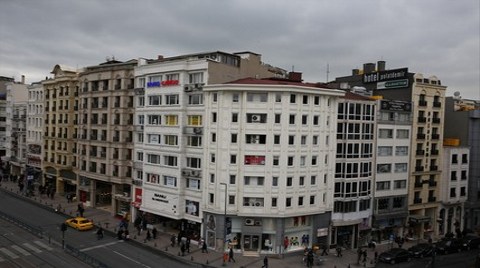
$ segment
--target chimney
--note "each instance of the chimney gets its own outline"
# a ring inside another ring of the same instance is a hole
[[[377,71],[385,71],[386,63],[385,61],[378,61],[377,64]]]
[[[359,69],[352,69],[352,75],[354,76],[359,74],[360,73]]]
[[[300,72],[295,72],[291,71],[293,72],[289,72],[289,77],[287,78],[291,81],[296,82],[302,82],[302,73]]]
[[[163,60],[164,58],[164,56],[162,55],[158,55],[157,58],[159,60]]]
[[[25,84],[25,75],[22,75],[21,78],[21,84]]]
[[[364,66],[364,74],[373,73],[375,70],[375,63],[365,63]]]

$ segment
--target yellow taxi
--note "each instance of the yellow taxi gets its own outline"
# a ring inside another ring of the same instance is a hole
[[[95,227],[92,221],[86,218],[82,217],[75,217],[73,218],[67,219],[65,222],[67,225],[73,228],[81,231],[85,230],[89,230]]]

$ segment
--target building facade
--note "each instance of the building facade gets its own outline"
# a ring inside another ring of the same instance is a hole
[[[276,254],[299,250],[310,247],[315,243],[328,244],[328,234],[333,203],[331,193],[334,184],[336,109],[342,91],[323,88],[295,80],[256,79],[248,78],[225,84],[204,87],[204,101],[205,105],[203,138],[204,145],[201,187],[203,194],[200,207],[203,212],[202,218],[205,223],[203,233],[210,247],[224,247],[224,240],[237,251],[261,254]]]
[[[408,215],[408,183],[410,167],[409,159],[410,155],[411,129],[412,111],[413,107],[411,102],[381,99],[377,101],[376,136],[375,161],[374,176],[375,184],[373,208],[372,235],[372,239],[379,242],[391,239],[398,236],[403,236],[404,230]]]
[[[462,100],[460,96],[446,98],[444,137],[448,138],[452,138],[458,141],[456,145],[465,146],[470,148],[468,178],[468,189],[467,200],[465,204],[464,223],[464,228],[477,231],[480,231],[480,186],[478,182],[480,179],[480,101],[468,100],[469,105],[465,107],[466,100]]]
[[[6,84],[9,83],[14,82],[14,79],[8,77],[0,76],[0,159],[1,167],[5,167],[5,166],[8,162],[9,161],[5,161],[6,149],[7,147],[6,132],[7,124],[6,126],[7,117],[6,106],[7,108],[6,93]]]
[[[31,181],[40,184],[42,179],[42,167],[43,145],[44,117],[44,93],[42,83],[32,83],[28,88],[27,115],[26,122],[27,120],[26,129],[26,146],[27,150],[26,161],[26,173],[27,181]]]
[[[465,211],[464,206],[467,199],[468,188],[469,154],[469,148],[456,146],[444,146],[444,158],[441,189],[440,196],[441,203],[438,214],[439,214],[439,234],[442,235],[449,233],[460,235],[463,230],[465,220],[464,215]]]
[[[202,231],[203,213],[202,201],[204,197],[202,190],[206,179],[204,153],[204,146],[208,140],[204,133],[205,129],[205,111],[203,86],[210,84],[222,83],[245,77],[272,77],[279,73],[283,75],[282,70],[262,63],[260,55],[249,52],[232,54],[217,52],[204,53],[165,58],[160,56],[155,60],[140,59],[135,70],[136,87],[135,91],[136,97],[134,171],[134,207],[132,211],[135,219],[142,219],[152,225],[162,223],[171,226],[194,240],[200,240]],[[216,240],[208,244],[215,247]]]
[[[332,217],[331,239],[330,244],[349,248],[356,248],[367,243],[371,229],[372,217],[372,204],[373,194],[372,190],[374,162],[375,120],[376,104],[374,100],[347,91],[345,97],[339,101],[338,107],[337,136],[335,167],[334,203]]]
[[[137,60],[122,62],[111,59],[106,62],[95,66],[86,67],[79,73],[78,78],[79,91],[76,99],[74,108],[78,107],[78,111],[75,115],[74,121],[74,135],[76,135],[76,146],[73,151],[77,162],[76,169],[79,200],[93,207],[102,207],[116,215],[129,217],[132,199],[131,194],[133,163],[133,146],[134,88],[134,68]]]

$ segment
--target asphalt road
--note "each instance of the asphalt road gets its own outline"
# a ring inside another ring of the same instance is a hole
[[[60,246],[50,243],[46,239],[42,239],[21,228],[10,222],[0,219],[0,267],[5,268],[14,267],[31,268],[42,267],[46,268],[55,267],[84,268],[86,265],[74,257],[64,252]]]
[[[94,230],[82,232],[69,228],[65,233],[65,244],[79,250],[79,252],[90,255],[109,267],[147,268],[152,267],[168,267],[176,268],[180,267],[196,267],[191,264],[179,261],[161,252],[137,245],[131,242],[118,241],[115,237],[106,235],[102,240],[97,240]],[[60,230],[60,225],[66,218],[50,209],[48,210],[4,192],[0,190],[0,211],[13,217],[29,225],[42,228],[51,239],[57,241],[62,241],[62,233]],[[52,267],[67,267],[59,263]]]
[[[468,251],[463,251],[463,252],[446,255],[436,255],[435,260],[433,267],[428,267],[431,268],[475,268],[475,259],[478,254],[480,254],[480,250],[478,249]],[[425,267],[432,260],[431,256],[419,259],[414,259],[409,262],[405,262],[393,265],[384,263],[378,263],[375,267],[382,268],[421,268]]]

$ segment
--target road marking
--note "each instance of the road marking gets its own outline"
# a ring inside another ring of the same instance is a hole
[[[54,249],[50,247],[44,243],[40,241],[34,241],[34,243],[45,249],[50,251]]]
[[[88,251],[90,250],[99,248],[108,246],[113,245],[120,242],[123,242],[123,240],[119,240],[121,241],[116,241],[100,245],[90,247],[86,248],[80,250],[81,252]]]
[[[41,253],[42,251],[35,247],[27,243],[24,243],[23,246],[35,252],[36,253]]]
[[[9,256],[9,257],[13,259],[18,258],[19,258],[19,256],[5,248],[0,248],[0,251],[4,253],[4,254]]]
[[[11,247],[15,249],[15,250],[19,252],[25,256],[27,256],[32,255],[29,252],[22,248],[16,245],[12,245]]]
[[[116,251],[111,251],[131,261],[141,265],[144,267],[151,268],[150,266],[146,265],[135,260],[126,256],[127,255],[124,255]]]

